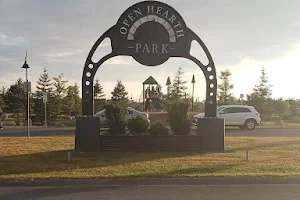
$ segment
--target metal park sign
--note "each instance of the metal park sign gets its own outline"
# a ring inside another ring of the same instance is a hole
[[[106,31],[95,43],[89,53],[85,63],[82,78],[82,113],[83,117],[77,118],[76,127],[75,148],[79,151],[98,151],[104,148],[100,138],[100,122],[98,118],[93,117],[94,111],[93,92],[94,94],[94,77],[99,67],[107,60],[116,56],[131,56],[139,63],[146,66],[157,66],[162,64],[172,57],[178,57],[188,59],[192,61],[199,66],[205,76],[206,84],[205,118],[198,120],[198,125],[197,129],[198,135],[201,135],[201,145],[202,150],[215,151],[224,151],[224,120],[216,118],[216,111],[217,105],[216,101],[217,91],[217,79],[215,66],[212,58],[207,48],[201,39],[188,27],[179,13],[172,7],[164,3],[156,1],[143,1],[130,7],[121,15],[116,24]],[[106,37],[111,40],[112,52],[104,56],[97,62],[93,62],[92,58],[96,50]],[[205,65],[195,57],[190,54],[191,44],[195,40],[203,49],[209,61],[207,65]]]
[[[107,60],[116,56],[131,56],[139,63],[146,66],[157,66],[162,64],[167,61],[170,57],[179,57],[189,59],[198,65],[202,70],[206,79],[206,92],[205,117],[216,117],[217,78],[214,63],[210,54],[207,48],[200,38],[190,29],[187,26],[180,14],[172,7],[164,3],[156,1],[143,1],[128,8],[120,17],[115,25],[105,32],[96,42],[92,48],[86,60],[82,78],[82,96],[83,100],[82,105],[82,112],[84,116],[92,116],[94,107],[93,104],[93,85],[95,73],[101,65]],[[92,57],[97,48],[105,38],[110,38],[111,42],[112,52],[101,59],[97,62],[92,62]],[[191,42],[196,40],[203,49],[209,61],[208,65],[203,65],[199,60],[190,54]]]
[[[137,4],[131,7],[122,14],[116,25],[118,32],[115,38],[117,42],[115,44],[120,53],[133,56],[135,60],[144,65],[151,66],[159,65],[163,63],[173,56],[181,56],[184,51],[188,51],[187,41],[187,30],[186,25],[180,14],[170,7],[164,4],[156,2],[142,2],[144,3]],[[185,47],[185,49],[181,48]]]

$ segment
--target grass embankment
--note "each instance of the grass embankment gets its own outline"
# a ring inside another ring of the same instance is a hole
[[[0,179],[27,179],[78,178],[94,178],[139,177],[190,177],[213,176],[300,176],[300,138],[226,138],[226,153],[207,154],[195,152],[167,152],[145,153],[117,152],[85,153],[74,152],[74,138],[70,137],[54,137],[34,138],[29,139],[25,138],[0,138]],[[250,147],[249,154],[249,161],[245,161],[245,148]],[[71,150],[71,161],[67,162],[67,152]]]

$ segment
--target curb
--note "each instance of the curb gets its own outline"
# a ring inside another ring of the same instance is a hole
[[[123,185],[127,186],[134,185],[238,185],[261,184],[300,184],[300,177],[211,177],[207,178],[140,178],[106,179],[71,179],[49,180],[26,180],[22,181],[14,180],[4,180],[0,181],[0,187],[16,187],[25,186],[29,187],[42,186],[89,186],[119,186]]]

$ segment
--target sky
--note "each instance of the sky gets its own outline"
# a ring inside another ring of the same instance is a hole
[[[218,76],[222,70],[228,69],[232,72],[231,81],[234,85],[233,94],[238,97],[242,94],[250,94],[254,86],[258,84],[262,66],[265,69],[272,88],[274,98],[300,98],[299,81],[300,69],[300,0],[254,0],[250,1],[242,0],[163,0],[177,10],[181,15],[189,28],[195,32],[204,42],[212,55]],[[45,66],[52,77],[64,73],[65,78],[69,80],[68,85],[76,83],[81,86],[81,81],[85,60],[91,48],[99,37],[114,24],[126,9],[139,1],[133,0],[63,0],[0,0],[0,86],[8,87],[21,77],[25,80],[25,70],[21,68],[24,62],[25,53],[28,49],[29,79],[32,83],[33,91],[40,75]],[[162,86],[162,91],[166,91],[165,84],[168,76],[172,79],[180,65],[185,73],[183,77],[187,81],[188,91],[190,94],[192,90],[191,78],[194,74],[196,78],[195,91],[195,98],[205,100],[205,82],[203,73],[199,67],[191,61],[180,58],[172,58],[162,65],[154,67],[143,66],[130,57],[119,56],[105,62],[98,70],[95,77],[99,79],[107,98],[111,97],[110,93],[119,78],[124,84],[130,97],[136,100],[141,100],[142,90],[142,82],[152,75]],[[100,45],[93,59],[98,60],[111,51],[108,39]],[[193,43],[191,53],[204,63],[207,59],[200,47]]]

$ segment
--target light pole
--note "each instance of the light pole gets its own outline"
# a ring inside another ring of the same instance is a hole
[[[240,104],[242,105],[243,104],[244,94],[240,94]]]
[[[196,82],[195,81],[195,77],[193,74],[192,81],[193,82],[191,82],[193,86],[192,89],[192,112],[194,112],[194,85]]]
[[[167,96],[169,99],[169,93],[171,82],[170,77],[168,77],[166,82],[167,88]]]
[[[44,91],[43,96],[44,110],[45,108],[44,113],[45,123],[45,127],[47,127],[47,108],[46,110],[47,104],[47,93],[45,92]]]
[[[26,52],[25,61],[22,67],[23,68],[26,70],[26,84],[24,86],[24,92],[26,92],[26,102],[27,100],[26,107],[26,113],[27,129],[27,136],[29,139],[30,135],[30,128],[29,130],[30,123],[29,104],[29,97],[30,97],[29,93],[31,89],[31,84],[32,83],[28,82],[28,73],[29,65],[27,63],[27,49]]]

